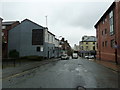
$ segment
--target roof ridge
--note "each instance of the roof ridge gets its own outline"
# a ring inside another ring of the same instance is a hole
[[[27,19],[25,19],[22,21],[21,22],[21,23],[27,20],[28,21],[29,21],[43,28],[46,28],[42,26],[29,19],[25,18]]]

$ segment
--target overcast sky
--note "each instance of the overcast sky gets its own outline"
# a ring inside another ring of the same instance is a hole
[[[56,37],[62,36],[63,37],[68,40],[68,41],[73,48],[74,43],[75,44],[79,44],[79,40],[80,41],[82,36],[86,35],[90,35],[95,36],[96,34],[96,32],[94,26],[95,24],[103,14],[106,11],[113,1],[114,0],[99,0],[101,1],[95,0],[80,0],[82,1],[78,0],[43,0],[45,1],[38,0],[40,1],[34,0],[12,0],[8,1],[2,0],[0,4],[0,11],[2,11],[0,14],[0,15],[4,20],[5,21],[10,21],[8,20],[17,21],[15,20],[21,21],[27,18],[43,26],[46,26],[46,20],[45,16],[47,15],[47,19],[49,31],[56,35]]]

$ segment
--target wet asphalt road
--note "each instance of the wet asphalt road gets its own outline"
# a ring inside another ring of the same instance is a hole
[[[84,59],[80,58],[78,59],[62,60],[54,62],[48,63],[50,64],[43,65],[37,68],[21,73],[13,76],[14,77],[3,79],[3,88],[75,88],[78,86],[82,86],[86,88],[117,88],[118,86],[118,76],[117,72],[115,72],[103,66],[91,61]]]

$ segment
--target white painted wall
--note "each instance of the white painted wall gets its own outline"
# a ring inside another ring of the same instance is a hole
[[[45,29],[45,40],[46,44],[48,41],[48,31],[49,30]]]
[[[55,39],[55,43],[54,41],[55,47],[59,47],[59,41]]]
[[[55,42],[55,36],[50,33],[47,31],[45,31],[45,42],[46,42],[54,44]]]

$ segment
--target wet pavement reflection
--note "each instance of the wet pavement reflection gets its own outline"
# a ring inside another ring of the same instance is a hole
[[[8,79],[4,79],[3,82],[3,87],[6,88],[76,88],[77,86],[81,86],[87,88],[117,88],[118,86],[118,74],[107,68],[106,68],[103,66],[91,61],[84,59],[80,58],[78,59],[62,60],[54,62],[48,63],[50,64],[43,65],[40,67],[24,72],[23,71],[20,75],[14,76]]]

